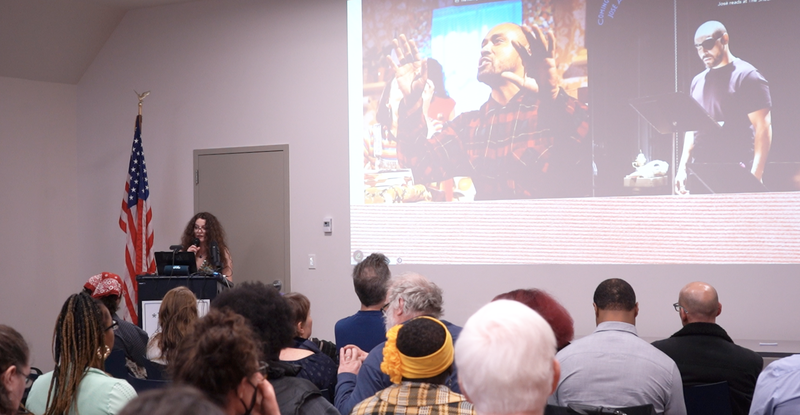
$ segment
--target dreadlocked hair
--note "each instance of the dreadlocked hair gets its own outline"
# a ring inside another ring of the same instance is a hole
[[[60,415],[68,413],[70,408],[74,404],[79,384],[88,368],[96,368],[102,370],[104,366],[103,315],[100,303],[85,293],[72,294],[65,302],[57,319],[54,331],[53,342],[53,354],[55,365],[48,395],[45,415]]]

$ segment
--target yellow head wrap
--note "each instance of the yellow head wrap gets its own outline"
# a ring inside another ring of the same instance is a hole
[[[421,379],[433,377],[443,372],[452,365],[454,358],[454,349],[451,335],[447,329],[441,321],[427,316],[418,317],[435,321],[444,328],[446,335],[445,342],[439,350],[427,356],[419,357],[410,357],[403,354],[397,349],[396,342],[398,333],[403,325],[397,325],[391,328],[386,334],[387,338],[383,351],[383,361],[381,365],[381,370],[388,375],[393,383],[399,384],[403,377],[410,379]]]

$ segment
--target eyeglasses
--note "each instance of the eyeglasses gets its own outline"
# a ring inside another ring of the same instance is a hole
[[[251,401],[249,408],[241,398],[239,399],[245,407],[245,415],[249,415],[255,407],[258,393],[258,389],[257,385],[252,384],[248,379],[248,382],[254,389]],[[261,361],[257,370],[257,372],[261,374],[266,379],[269,366],[268,363]]]
[[[716,34],[703,41],[699,44],[694,45],[698,51],[702,49],[701,48],[705,50],[709,50],[713,48],[716,44],[717,40],[719,40],[722,36],[722,34]]]
[[[259,373],[265,378],[267,378],[268,370],[270,365],[266,362],[260,361],[259,364],[257,371]]]
[[[104,329],[104,331],[113,330],[111,329],[116,330],[116,329],[119,325],[120,324],[116,321],[112,321],[114,322],[108,327]]]
[[[194,231],[206,231],[206,228],[201,226],[197,226],[195,225],[194,227]]]
[[[685,308],[680,305],[680,304],[676,302],[676,303],[673,304],[673,306],[676,312],[680,312],[682,308],[683,310],[683,311],[688,313]]]
[[[389,306],[392,303],[386,303],[385,305],[381,307],[380,311],[385,315]]]

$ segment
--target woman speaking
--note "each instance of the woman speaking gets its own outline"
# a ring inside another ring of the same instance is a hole
[[[225,238],[225,233],[217,218],[209,212],[199,212],[191,219],[184,230],[181,240],[181,244],[186,252],[194,252],[196,257],[197,271],[201,273],[211,273],[217,271],[224,275],[228,280],[232,282],[232,262]]]

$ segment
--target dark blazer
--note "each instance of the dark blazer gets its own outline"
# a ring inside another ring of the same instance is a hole
[[[749,410],[758,376],[763,366],[763,358],[751,350],[735,345],[724,329],[713,323],[698,323],[688,324],[669,338],[651,343],[656,347],[672,358],[679,368],[684,386],[690,386],[727,381],[731,394],[731,403],[734,415],[747,415]]]

